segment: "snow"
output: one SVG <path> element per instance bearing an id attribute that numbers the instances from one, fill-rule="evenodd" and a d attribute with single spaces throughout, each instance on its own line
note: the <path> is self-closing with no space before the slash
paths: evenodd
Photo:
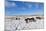
<path id="1" fill-rule="evenodd" d="M 21 30 L 26 30 L 37 29 L 43 29 L 44 27 L 44 23 L 43 25 L 44 19 L 39 20 L 37 19 L 36 18 L 36 22 L 32 22 L 26 23 L 26 21 L 25 21 L 21 19 L 21 20 L 9 19 L 5 19 L 5 31 L 10 31 Z"/>

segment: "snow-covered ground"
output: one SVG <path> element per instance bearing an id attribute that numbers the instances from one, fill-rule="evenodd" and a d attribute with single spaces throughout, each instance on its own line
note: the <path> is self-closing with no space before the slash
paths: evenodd
<path id="1" fill-rule="evenodd" d="M 5 31 L 10 31 L 21 30 L 26 30 L 37 29 L 43 29 L 44 27 L 44 19 L 38 20 L 40 19 L 36 19 L 36 22 L 32 22 L 26 23 L 27 22 L 23 20 L 26 18 L 22 17 L 21 20 L 15 20 L 15 17 L 10 17 L 12 18 L 8 17 L 5 17 Z M 34 18 L 35 18 L 35 17 L 34 16 Z M 13 18 L 14 18 L 14 19 L 13 20 Z"/>

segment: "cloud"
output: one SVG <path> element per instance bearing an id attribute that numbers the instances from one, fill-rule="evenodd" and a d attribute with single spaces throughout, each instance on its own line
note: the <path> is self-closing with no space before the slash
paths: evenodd
<path id="1" fill-rule="evenodd" d="M 12 5 L 13 6 L 17 5 L 13 2 Z"/>
<path id="2" fill-rule="evenodd" d="M 38 3 L 36 5 L 35 3 L 36 10 L 39 6 L 39 4 Z"/>
<path id="3" fill-rule="evenodd" d="M 28 4 L 28 8 L 32 8 L 32 7 L 31 3 L 29 6 Z"/>
<path id="4" fill-rule="evenodd" d="M 9 7 L 7 8 L 11 7 L 15 7 L 16 5 L 16 3 L 14 2 L 10 2 L 6 1 L 5 3 L 5 7 Z"/>

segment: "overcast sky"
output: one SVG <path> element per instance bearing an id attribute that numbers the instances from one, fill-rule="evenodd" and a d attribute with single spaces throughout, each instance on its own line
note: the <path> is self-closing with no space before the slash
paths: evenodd
<path id="1" fill-rule="evenodd" d="M 19 15 L 43 15 L 44 13 L 44 4 L 42 3 L 32 2 L 28 2 L 16 1 L 6 1 L 5 6 L 5 12 L 6 16 L 10 16 Z"/>

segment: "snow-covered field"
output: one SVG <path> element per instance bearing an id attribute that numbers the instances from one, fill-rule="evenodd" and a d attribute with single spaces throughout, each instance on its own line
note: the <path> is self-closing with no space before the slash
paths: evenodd
<path id="1" fill-rule="evenodd" d="M 6 16 L 5 19 L 5 31 L 11 31 L 22 30 L 26 30 L 37 29 L 43 29 L 44 27 L 44 20 L 43 16 L 39 16 L 43 18 L 41 20 L 37 19 L 36 20 L 36 16 Z M 34 17 L 36 21 L 37 22 L 31 22 L 25 23 L 27 22 L 23 19 L 28 18 L 32 18 L 30 17 Z M 19 20 L 14 19 L 17 17 L 18 18 L 22 18 Z"/>

